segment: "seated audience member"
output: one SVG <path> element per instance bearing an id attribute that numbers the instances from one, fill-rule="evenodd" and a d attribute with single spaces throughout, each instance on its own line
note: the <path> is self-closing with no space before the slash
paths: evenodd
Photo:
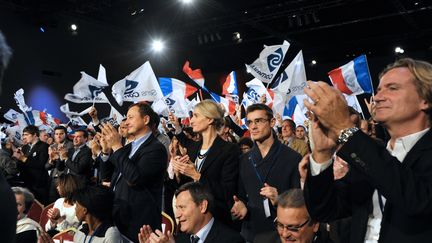
<path id="1" fill-rule="evenodd" d="M 306 142 L 303 140 L 296 138 L 295 131 L 296 133 L 296 125 L 293 120 L 288 119 L 286 119 L 282 121 L 282 131 L 281 129 L 282 140 L 281 142 L 300 154 L 302 157 L 306 155 L 309 151 L 309 148 Z"/>
<path id="2" fill-rule="evenodd" d="M 254 145 L 252 140 L 248 137 L 242 137 L 239 142 L 238 144 L 241 150 L 242 154 L 244 154 L 250 151 L 253 146 Z"/>
<path id="3" fill-rule="evenodd" d="M 76 215 L 79 221 L 83 221 L 85 222 L 74 235 L 74 242 L 111 243 L 118 243 L 123 242 L 120 232 L 114 225 L 112 219 L 113 195 L 108 189 L 100 186 L 89 186 L 77 191 L 74 196 Z"/>
<path id="4" fill-rule="evenodd" d="M 49 209 L 48 212 L 49 221 L 45 224 L 45 229 L 47 232 L 51 231 L 49 235 L 54 235 L 59 232 L 68 228 L 73 227 L 77 228 L 79 222 L 75 214 L 76 205 L 74 204 L 72 199 L 73 193 L 79 190 L 83 187 L 82 182 L 80 181 L 74 176 L 70 174 L 62 175 L 57 179 L 57 188 L 60 198 L 55 201 L 53 208 Z"/>
<path id="5" fill-rule="evenodd" d="M 311 219 L 306 207 L 302 189 L 291 189 L 279 195 L 277 202 L 277 216 L 274 221 L 277 232 L 258 234 L 253 242 L 260 243 L 296 242 L 303 243 L 320 243 L 331 242 L 328 238 L 328 234 L 324 231 L 319 231 L 320 224 Z"/>
<path id="6" fill-rule="evenodd" d="M 14 192 L 16 200 L 17 212 L 18 210 L 16 229 L 16 243 L 33 243 L 37 242 L 38 233 L 41 229 L 40 225 L 35 221 L 27 217 L 27 214 L 34 200 L 34 196 L 28 189 L 20 187 L 12 187 L 12 191 Z"/>
<path id="7" fill-rule="evenodd" d="M 140 231 L 138 238 L 140 243 L 170 242 L 185 243 L 218 243 L 222 242 L 227 243 L 245 242 L 239 233 L 231 229 L 220 222 L 213 217 L 212 211 L 214 201 L 213 197 L 207 189 L 201 184 L 197 182 L 190 182 L 181 186 L 176 192 L 176 217 L 179 222 L 180 232 L 175 238 L 175 242 L 173 236 L 170 231 L 165 234 L 158 230 L 152 233 L 152 229 L 147 225 L 143 226 Z"/>

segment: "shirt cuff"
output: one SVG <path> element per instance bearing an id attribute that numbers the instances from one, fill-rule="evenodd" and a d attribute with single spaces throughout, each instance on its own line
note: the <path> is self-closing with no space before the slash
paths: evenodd
<path id="1" fill-rule="evenodd" d="M 333 159 L 331 159 L 323 163 L 318 163 L 313 159 L 312 154 L 310 156 L 309 154 L 310 164 L 311 175 L 314 176 L 318 175 L 323 171 L 329 167 L 333 163 Z"/>

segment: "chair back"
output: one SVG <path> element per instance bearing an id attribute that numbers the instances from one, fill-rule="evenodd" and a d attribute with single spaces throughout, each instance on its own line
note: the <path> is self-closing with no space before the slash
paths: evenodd
<path id="1" fill-rule="evenodd" d="M 27 217 L 32 219 L 37 222 L 41 221 L 40 220 L 41 214 L 44 208 L 44 207 L 40 202 L 35 199 L 28 212 Z"/>
<path id="2" fill-rule="evenodd" d="M 45 229 L 45 226 L 49 219 L 47 214 L 49 209 L 53 208 L 54 204 L 55 203 L 52 203 L 50 204 L 44 208 L 41 214 L 39 223 L 43 229 L 44 227 Z"/>
<path id="3" fill-rule="evenodd" d="M 69 228 L 65 230 L 60 232 L 55 235 L 54 235 L 52 239 L 53 239 L 55 243 L 65 243 L 74 242 L 74 235 L 77 230 L 76 228 Z"/>
<path id="4" fill-rule="evenodd" d="M 164 234 L 168 232 L 169 230 L 172 233 L 174 233 L 175 225 L 173 220 L 169 215 L 162 211 L 162 223 L 161 228 L 162 226 L 162 231 Z"/>

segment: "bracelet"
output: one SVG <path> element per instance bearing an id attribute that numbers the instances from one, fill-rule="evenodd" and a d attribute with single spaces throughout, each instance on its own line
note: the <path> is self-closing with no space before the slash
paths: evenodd
<path id="1" fill-rule="evenodd" d="M 336 142 L 339 145 L 347 142 L 349 138 L 353 136 L 355 132 L 356 132 L 360 129 L 356 127 L 352 127 L 350 128 L 344 129 L 340 131 L 340 134 Z"/>

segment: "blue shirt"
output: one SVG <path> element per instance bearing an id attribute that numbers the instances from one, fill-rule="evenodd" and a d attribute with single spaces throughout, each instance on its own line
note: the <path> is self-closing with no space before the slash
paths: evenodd
<path id="1" fill-rule="evenodd" d="M 131 151 L 129 155 L 129 158 L 133 157 L 133 156 L 141 145 L 149 138 L 152 133 L 153 132 L 149 131 L 141 137 L 137 139 L 136 139 L 132 142 L 131 143 Z"/>

